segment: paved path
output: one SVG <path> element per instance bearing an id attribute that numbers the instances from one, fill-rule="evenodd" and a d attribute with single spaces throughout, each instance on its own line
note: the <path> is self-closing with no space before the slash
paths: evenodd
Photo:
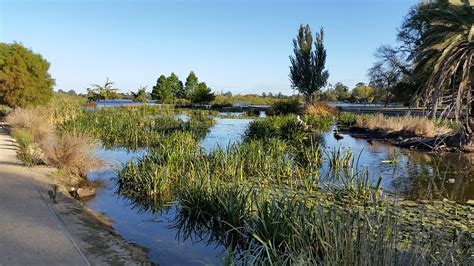
<path id="1" fill-rule="evenodd" d="M 22 166 L 20 162 L 16 157 L 16 148 L 15 143 L 0 123 L 0 265 L 88 265 L 82 254 L 64 229 L 63 225 L 48 205 L 44 199 L 45 195 L 40 192 L 40 184 L 32 178 L 28 172 L 28 168 Z"/>

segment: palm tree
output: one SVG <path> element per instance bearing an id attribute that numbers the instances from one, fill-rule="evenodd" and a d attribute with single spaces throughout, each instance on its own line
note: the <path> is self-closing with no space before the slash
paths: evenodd
<path id="1" fill-rule="evenodd" d="M 474 101 L 473 89 L 474 77 L 472 77 L 474 49 L 474 15 L 473 8 L 468 5 L 450 5 L 442 8 L 438 6 L 429 4 L 420 9 L 423 15 L 428 21 L 426 30 L 421 37 L 421 42 L 415 62 L 415 71 L 423 71 L 427 65 L 433 64 L 431 73 L 422 90 L 426 104 L 431 106 L 431 115 L 436 116 L 440 105 L 445 106 L 441 116 L 446 116 L 453 112 L 457 121 L 464 125 L 461 134 L 461 146 L 474 146 Z"/>

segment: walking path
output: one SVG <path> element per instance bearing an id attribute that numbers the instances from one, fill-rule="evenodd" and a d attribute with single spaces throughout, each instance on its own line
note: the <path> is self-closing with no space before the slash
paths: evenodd
<path id="1" fill-rule="evenodd" d="M 15 143 L 0 123 L 0 265 L 89 265 L 87 261 L 65 229 L 63 224 L 54 213 L 45 199 L 45 195 L 40 188 L 41 184 L 31 177 L 28 168 L 24 167 L 16 157 L 16 148 Z"/>

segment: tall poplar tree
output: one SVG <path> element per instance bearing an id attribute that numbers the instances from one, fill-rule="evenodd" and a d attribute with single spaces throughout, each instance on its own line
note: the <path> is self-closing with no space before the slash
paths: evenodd
<path id="1" fill-rule="evenodd" d="M 327 80 L 329 76 L 329 72 L 325 69 L 326 55 L 326 51 L 324 47 L 324 32 L 322 27 L 319 33 L 316 32 L 314 44 L 315 48 L 313 52 L 313 39 L 311 30 L 308 24 L 305 26 L 301 25 L 299 29 L 297 37 L 293 41 L 294 55 L 290 57 L 291 66 L 290 67 L 290 75 L 289 75 L 293 88 L 299 91 L 305 98 L 307 103 L 313 102 L 314 94 L 327 84 Z"/>

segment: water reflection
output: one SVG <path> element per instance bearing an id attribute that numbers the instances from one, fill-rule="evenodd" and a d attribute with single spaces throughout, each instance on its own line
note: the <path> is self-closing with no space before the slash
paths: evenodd
<path id="1" fill-rule="evenodd" d="M 101 180 L 106 184 L 91 201 L 87 202 L 87 206 L 99 212 L 103 212 L 115 221 L 114 228 L 128 241 L 135 242 L 150 249 L 150 259 L 158 263 L 187 265 L 194 264 L 221 264 L 228 243 L 239 243 L 239 232 L 233 231 L 219 223 L 215 223 L 210 219 L 185 212 L 175 203 L 172 195 L 158 195 L 154 198 L 141 198 L 131 193 L 116 194 L 116 174 L 111 168 L 90 173 L 89 178 L 93 180 Z M 337 141 L 331 131 L 314 135 L 312 140 L 321 144 L 326 151 L 341 147 L 343 151 L 351 150 L 356 159 L 359 169 L 368 169 L 371 181 L 376 182 L 382 176 L 381 186 L 395 194 L 414 199 L 435 199 L 446 198 L 459 201 L 464 201 L 474 198 L 474 157 L 464 154 L 435 154 L 412 151 L 395 147 L 376 141 L 369 142 L 364 139 L 359 139 L 344 135 L 344 139 Z M 241 140 L 250 119 L 236 119 L 216 118 L 216 125 L 202 133 L 202 147 L 206 152 L 219 147 L 225 147 Z M 132 158 L 144 155 L 146 151 L 127 152 L 126 150 L 97 150 L 97 156 L 105 161 L 113 163 L 118 167 Z M 320 175 L 328 174 L 330 170 L 327 158 L 320 167 Z"/>

